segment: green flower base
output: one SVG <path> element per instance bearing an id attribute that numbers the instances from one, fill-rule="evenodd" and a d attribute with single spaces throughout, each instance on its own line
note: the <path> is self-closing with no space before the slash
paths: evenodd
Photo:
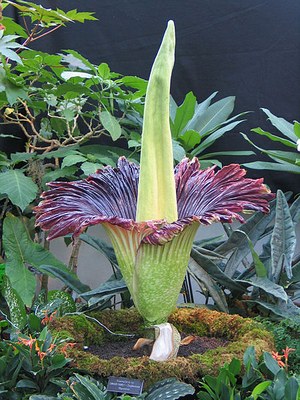
<path id="1" fill-rule="evenodd" d="M 73 358 L 75 366 L 88 372 L 106 378 L 113 375 L 145 380 L 146 387 L 164 378 L 173 377 L 194 384 L 203 376 L 207 374 L 215 375 L 220 367 L 234 358 L 242 360 L 244 353 L 248 346 L 254 346 L 258 357 L 265 351 L 272 352 L 275 348 L 272 334 L 264 329 L 261 324 L 248 318 L 243 318 L 237 315 L 230 315 L 202 308 L 180 308 L 170 316 L 169 321 L 181 332 L 192 335 L 215 337 L 221 337 L 230 341 L 228 345 L 209 350 L 202 354 L 196 354 L 186 357 L 178 357 L 174 360 L 159 362 L 150 360 L 147 356 L 130 358 L 114 357 L 108 360 L 100 358 L 82 350 L 83 345 L 100 344 L 106 341 L 121 340 L 120 337 L 112 336 L 97 324 L 87 319 L 83 315 L 65 316 L 54 321 L 51 328 L 62 337 L 72 337 L 79 347 L 71 350 L 68 355 Z M 95 318 L 114 332 L 145 334 L 143 321 L 135 309 L 128 310 L 106 311 L 91 314 Z"/>

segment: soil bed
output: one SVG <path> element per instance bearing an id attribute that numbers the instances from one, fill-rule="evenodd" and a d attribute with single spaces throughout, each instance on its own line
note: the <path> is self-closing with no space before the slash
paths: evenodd
<path id="1" fill-rule="evenodd" d="M 94 355 L 101 357 L 101 359 L 110 359 L 113 357 L 117 356 L 126 358 L 131 357 L 136 357 L 149 356 L 151 352 L 151 346 L 145 346 L 138 350 L 133 350 L 133 347 L 136 342 L 136 339 L 131 339 L 124 341 L 119 341 L 115 342 L 113 341 L 107 342 L 102 345 L 98 346 L 94 345 L 89 346 L 86 351 Z M 224 347 L 231 342 L 224 338 L 204 337 L 195 336 L 194 340 L 187 345 L 182 345 L 179 349 L 178 356 L 183 357 L 187 357 L 194 354 L 202 354 L 209 350 L 214 349 L 218 347 Z M 186 335 L 182 335 L 183 338 Z"/>

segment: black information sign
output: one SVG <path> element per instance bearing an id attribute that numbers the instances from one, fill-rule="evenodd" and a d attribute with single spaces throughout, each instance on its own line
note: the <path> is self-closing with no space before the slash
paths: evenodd
<path id="1" fill-rule="evenodd" d="M 143 385 L 143 381 L 138 379 L 133 379 L 121 377 L 117 377 L 111 376 L 108 380 L 107 391 L 118 393 L 123 393 L 137 395 L 141 395 L 142 393 Z"/>

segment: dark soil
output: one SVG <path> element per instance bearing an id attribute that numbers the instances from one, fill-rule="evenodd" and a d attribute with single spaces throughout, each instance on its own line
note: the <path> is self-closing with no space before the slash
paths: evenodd
<path id="1" fill-rule="evenodd" d="M 85 350 L 103 359 L 109 359 L 115 356 L 124 357 L 124 358 L 133 357 L 150 356 L 152 346 L 145 346 L 138 350 L 133 350 L 133 347 L 136 342 L 136 339 L 131 339 L 124 341 L 115 341 L 107 342 L 100 346 L 91 345 Z M 193 354 L 202 354 L 208 350 L 226 346 L 230 342 L 223 338 L 203 337 L 195 336 L 195 338 L 192 342 L 187 345 L 182 345 L 179 349 L 178 356 L 185 357 L 189 356 Z"/>

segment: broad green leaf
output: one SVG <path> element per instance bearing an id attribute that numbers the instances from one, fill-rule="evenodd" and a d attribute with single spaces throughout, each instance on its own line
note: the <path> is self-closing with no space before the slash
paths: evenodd
<path id="1" fill-rule="evenodd" d="M 27 93 L 24 87 L 18 86 L 14 83 L 9 80 L 6 74 L 7 74 L 5 70 L 1 67 L 0 68 L 0 92 L 5 92 L 6 98 L 9 104 L 12 105 L 16 102 L 18 98 L 26 99 L 27 97 Z"/>
<path id="2" fill-rule="evenodd" d="M 291 375 L 285 385 L 285 400 L 299 400 L 300 396 L 299 385 L 299 379 Z"/>
<path id="3" fill-rule="evenodd" d="M 209 274 L 211 278 L 218 282 L 220 285 L 224 286 L 232 291 L 245 292 L 246 288 L 229 277 L 212 261 L 211 257 L 203 255 L 203 254 L 194 248 L 193 248 L 191 252 L 191 257 L 196 263 L 193 264 L 194 273 L 197 267 L 197 264 Z"/>
<path id="4" fill-rule="evenodd" d="M 256 274 L 258 278 L 263 278 L 267 277 L 267 271 L 263 263 L 260 259 L 254 248 L 254 247 L 250 239 L 249 238 L 248 242 L 251 252 L 255 268 Z"/>
<path id="5" fill-rule="evenodd" d="M 107 63 L 101 63 L 98 68 L 98 73 L 101 78 L 105 80 L 105 79 L 109 79 L 110 75 L 110 69 Z"/>
<path id="6" fill-rule="evenodd" d="M 103 296 L 108 295 L 119 293 L 124 291 L 128 289 L 123 279 L 109 279 L 109 280 L 100 285 L 98 288 L 80 294 L 81 297 L 88 297 L 92 296 L 99 295 Z"/>
<path id="7" fill-rule="evenodd" d="M 287 302 L 279 300 L 278 300 L 277 304 L 267 302 L 262 300 L 257 299 L 255 300 L 246 300 L 248 304 L 249 303 L 257 304 L 276 315 L 286 319 L 287 318 L 291 318 L 296 319 L 300 322 L 300 310 L 289 298 Z"/>
<path id="8" fill-rule="evenodd" d="M 77 293 L 79 294 L 90 290 L 90 287 L 82 283 L 75 274 L 70 272 L 67 268 L 62 268 L 58 266 L 51 264 L 53 265 L 47 265 L 46 263 L 44 264 L 39 265 L 39 270 L 44 273 L 54 276 L 60 280 L 67 286 L 69 287 Z"/>
<path id="9" fill-rule="evenodd" d="M 38 190 L 37 185 L 33 182 L 31 178 L 25 176 L 22 171 L 18 170 L 10 170 L 0 173 L 0 194 L 6 194 L 12 203 L 17 206 L 23 211 L 36 197 Z"/>
<path id="10" fill-rule="evenodd" d="M 296 121 L 294 123 L 294 132 L 296 136 L 296 137 L 300 139 L 300 123 Z"/>
<path id="11" fill-rule="evenodd" d="M 277 362 L 272 356 L 270 353 L 266 352 L 264 352 L 263 357 L 265 363 L 267 368 L 275 375 L 280 371 L 280 368 Z"/>
<path id="12" fill-rule="evenodd" d="M 227 120 L 227 119 L 232 112 L 234 108 L 235 97 L 229 96 L 214 103 L 207 108 L 204 112 L 197 116 L 197 118 L 191 120 L 186 126 L 186 130 L 192 129 L 198 131 L 201 135 L 215 128 L 222 123 Z"/>
<path id="13" fill-rule="evenodd" d="M 275 223 L 271 239 L 271 249 L 272 269 L 273 281 L 278 282 L 283 267 L 289 279 L 292 277 L 291 269 L 294 253 L 296 246 L 296 235 L 294 226 L 288 204 L 283 193 L 279 190 L 277 193 L 277 201 L 276 208 Z"/>
<path id="14" fill-rule="evenodd" d="M 206 272 L 194 259 L 190 259 L 189 266 L 189 271 L 196 281 L 198 281 L 205 286 L 211 296 L 219 309 L 223 312 L 228 312 L 228 307 L 224 293 L 212 278 L 209 273 Z"/>
<path id="15" fill-rule="evenodd" d="M 90 175 L 94 173 L 99 169 L 101 169 L 103 168 L 103 164 L 97 163 L 87 162 L 83 162 L 80 167 L 80 168 L 86 176 Z"/>
<path id="16" fill-rule="evenodd" d="M 104 398 L 105 393 L 94 383 L 88 378 L 83 376 L 76 373 L 75 374 L 76 377 L 79 381 L 89 393 L 92 397 L 94 399 L 105 400 L 106 395 Z"/>
<path id="17" fill-rule="evenodd" d="M 275 283 L 270 280 L 266 277 L 260 277 L 256 276 L 254 277 L 253 277 L 248 280 L 238 280 L 238 282 L 247 283 L 254 286 L 255 287 L 262 289 L 267 293 L 286 302 L 287 302 L 288 298 L 287 294 L 282 286 Z"/>
<path id="18" fill-rule="evenodd" d="M 3 56 L 16 62 L 22 64 L 22 61 L 19 55 L 14 51 L 11 49 L 17 48 L 17 49 L 21 47 L 17 42 L 14 41 L 19 37 L 16 35 L 7 35 L 3 36 L 5 30 L 1 30 L 0 33 L 0 52 Z"/>
<path id="19" fill-rule="evenodd" d="M 289 163 L 280 164 L 278 163 L 258 161 L 258 162 L 243 163 L 242 165 L 247 168 L 253 169 L 264 170 L 270 170 L 283 172 L 287 172 L 300 174 L 300 166 L 292 165 Z"/>
<path id="20" fill-rule="evenodd" d="M 35 157 L 36 155 L 36 153 L 35 152 L 31 153 L 17 152 L 16 153 L 12 153 L 10 156 L 11 160 L 14 164 L 16 164 L 23 161 L 27 161 Z"/>
<path id="21" fill-rule="evenodd" d="M 23 329 L 27 322 L 25 307 L 24 303 L 21 298 L 19 294 L 12 286 L 7 276 L 4 276 L 3 283 L 1 289 L 2 294 L 6 301 L 10 312 L 10 319 L 14 326 L 19 330 Z"/>
<path id="22" fill-rule="evenodd" d="M 196 156 L 201 153 L 207 148 L 209 147 L 219 138 L 225 133 L 231 130 L 244 121 L 245 120 L 241 120 L 239 121 L 235 121 L 218 129 L 211 134 L 207 136 L 207 138 L 200 143 L 200 145 L 195 148 L 191 153 L 192 156 Z"/>
<path id="23" fill-rule="evenodd" d="M 179 381 L 175 378 L 166 378 L 156 383 L 149 389 L 147 393 L 146 400 L 156 400 L 160 399 L 167 400 L 174 400 L 182 398 L 188 395 L 193 395 L 195 391 L 194 387 L 192 385 Z"/>
<path id="24" fill-rule="evenodd" d="M 72 274 L 65 265 L 54 257 L 51 252 L 47 251 L 40 245 L 31 240 L 22 220 L 10 214 L 8 214 L 4 221 L 3 230 L 3 245 L 7 259 L 6 268 L 6 272 L 14 289 L 18 292 L 23 301 L 27 306 L 31 306 L 32 299 L 35 293 L 36 281 L 33 273 L 29 272 L 27 266 L 30 265 L 41 271 L 40 267 L 44 264 L 48 264 L 56 267 L 58 270 L 63 271 L 67 274 L 72 275 Z"/>
<path id="25" fill-rule="evenodd" d="M 294 132 L 293 124 L 290 123 L 284 119 L 276 116 L 269 111 L 268 109 L 262 108 L 262 110 L 268 117 L 268 118 L 274 127 L 275 127 L 284 135 L 294 142 L 298 139 L 297 138 Z"/>
<path id="26" fill-rule="evenodd" d="M 75 155 L 68 155 L 63 159 L 62 163 L 61 168 L 63 168 L 74 165 L 78 163 L 81 163 L 86 161 L 86 157 L 82 156 L 84 155 L 77 154 L 73 154 Z"/>
<path id="27" fill-rule="evenodd" d="M 185 150 L 177 141 L 173 140 L 172 139 L 173 156 L 175 161 L 180 162 L 185 156 L 186 155 Z"/>
<path id="28" fill-rule="evenodd" d="M 189 120 L 191 120 L 194 114 L 195 110 L 196 102 L 196 98 L 192 92 L 189 92 L 185 97 L 185 98 L 182 104 L 177 108 L 175 118 L 173 122 L 172 133 L 173 138 L 177 139 L 181 132 L 182 132 Z"/>
<path id="29" fill-rule="evenodd" d="M 108 259 L 110 263 L 116 266 L 118 265 L 118 264 L 113 247 L 107 244 L 107 242 L 97 237 L 92 236 L 86 233 L 82 233 L 79 238 L 84 242 L 90 245 L 94 248 L 102 253 Z"/>
<path id="30" fill-rule="evenodd" d="M 219 152 L 207 153 L 203 155 L 201 155 L 201 160 L 209 158 L 217 157 L 222 156 L 248 156 L 256 154 L 252 151 L 225 151 L 223 152 Z"/>
<path id="31" fill-rule="evenodd" d="M 199 121 L 201 121 L 203 113 L 207 110 L 210 105 L 212 99 L 216 96 L 217 92 L 215 92 L 212 94 L 206 99 L 202 102 L 196 106 L 194 114 L 191 120 L 186 124 L 185 129 L 186 130 L 193 130 L 200 131 L 197 128 Z"/>
<path id="32" fill-rule="evenodd" d="M 120 81 L 126 86 L 136 89 L 140 92 L 141 92 L 141 95 L 145 93 L 147 88 L 147 80 L 134 76 L 125 76 L 120 79 Z"/>
<path id="33" fill-rule="evenodd" d="M 270 133 L 270 132 L 265 131 L 260 128 L 254 128 L 256 129 L 251 129 L 251 131 L 263 136 L 265 136 L 267 137 L 274 142 L 279 142 L 284 145 L 290 147 L 295 148 L 295 141 L 291 141 L 275 135 Z"/>
<path id="34" fill-rule="evenodd" d="M 180 136 L 180 142 L 182 142 L 183 146 L 186 151 L 188 151 L 192 149 L 198 144 L 200 143 L 201 138 L 198 132 L 191 130 L 187 131 L 185 131 L 183 135 Z"/>
<path id="35" fill-rule="evenodd" d="M 118 121 L 110 112 L 106 111 L 102 111 L 100 115 L 100 120 L 104 128 L 109 132 L 111 136 L 113 141 L 116 141 L 120 137 L 122 132 L 121 127 Z"/>
<path id="36" fill-rule="evenodd" d="M 257 385 L 256 385 L 251 394 L 252 397 L 253 395 L 253 400 L 257 400 L 258 399 L 260 394 L 264 392 L 272 383 L 272 381 L 266 381 L 262 382 Z"/>

